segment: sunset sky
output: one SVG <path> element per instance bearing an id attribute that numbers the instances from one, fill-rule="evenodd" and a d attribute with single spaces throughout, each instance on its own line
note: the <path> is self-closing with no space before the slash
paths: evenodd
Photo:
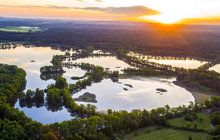
<path id="1" fill-rule="evenodd" d="M 178 23 L 219 24 L 220 22 L 220 0 L 0 0 L 0 16 L 7 17 L 17 17 L 40 18 L 59 18 L 66 19 L 89 20 L 116 21 L 137 21 L 156 22 L 169 24 L 174 23 Z"/>

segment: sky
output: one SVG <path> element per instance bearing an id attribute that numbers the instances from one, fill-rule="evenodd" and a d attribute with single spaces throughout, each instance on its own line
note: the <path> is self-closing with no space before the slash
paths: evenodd
<path id="1" fill-rule="evenodd" d="M 220 0 L 0 0 L 0 16 L 5 17 L 16 17 L 39 18 L 55 18 L 64 19 L 87 20 L 114 21 L 132 21 L 153 22 L 157 22 L 167 24 L 181 23 L 200 24 L 220 24 Z"/>

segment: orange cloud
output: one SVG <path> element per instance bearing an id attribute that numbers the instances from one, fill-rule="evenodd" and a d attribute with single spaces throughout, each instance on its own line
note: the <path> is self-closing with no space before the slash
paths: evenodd
<path id="1" fill-rule="evenodd" d="M 143 14 L 153 14 L 157 13 L 157 12 L 151 9 L 144 7 L 140 6 L 126 7 L 108 7 L 104 8 L 92 7 L 81 8 L 73 7 L 65 7 L 53 6 L 50 5 L 46 6 L 18 6 L 20 7 L 12 6 L 0 6 L 0 16 L 19 17 L 30 17 L 51 18 L 66 18 L 70 19 L 91 20 L 125 20 L 129 18 L 134 18 L 135 16 L 139 16 Z"/>

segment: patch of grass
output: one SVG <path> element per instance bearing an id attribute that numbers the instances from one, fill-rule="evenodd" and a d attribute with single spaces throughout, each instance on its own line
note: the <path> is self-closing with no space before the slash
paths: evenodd
<path id="1" fill-rule="evenodd" d="M 22 26 L 18 27 L 14 26 L 16 27 L 10 26 L 12 27 L 0 27 L 0 31 L 9 32 L 17 32 L 21 33 L 34 32 L 41 31 L 41 29 L 37 27 L 26 27 Z"/>
<path id="2" fill-rule="evenodd" d="M 145 133 L 144 132 L 143 130 L 140 130 L 132 133 L 125 137 L 125 140 L 189 140 L 191 138 L 193 140 L 207 140 L 211 139 L 209 135 L 205 133 L 189 132 L 191 131 L 176 130 L 168 128 L 163 128 L 159 129 L 145 128 L 144 130 L 146 129 L 146 132 L 149 129 L 150 129 L 150 131 Z M 132 135 L 134 136 L 131 136 Z"/>
<path id="3" fill-rule="evenodd" d="M 150 126 L 152 127 L 147 127 L 140 129 L 136 131 L 134 131 L 126 135 L 125 139 L 127 140 L 128 139 L 129 140 L 136 136 L 142 135 L 150 132 L 155 130 L 163 128 L 160 126 Z"/>
<path id="4" fill-rule="evenodd" d="M 197 129 L 201 129 L 207 131 L 209 131 L 211 128 L 210 122 L 209 115 L 204 113 L 196 113 L 197 117 L 198 117 L 197 120 L 189 121 L 185 120 L 185 118 L 184 118 L 185 116 L 178 118 L 173 119 L 169 120 L 168 121 L 169 124 L 176 127 L 183 128 L 192 128 L 192 129 L 196 127 Z"/>

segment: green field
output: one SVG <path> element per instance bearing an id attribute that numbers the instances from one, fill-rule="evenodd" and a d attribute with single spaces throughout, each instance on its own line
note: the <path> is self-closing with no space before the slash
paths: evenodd
<path id="1" fill-rule="evenodd" d="M 40 28 L 36 27 L 29 27 L 23 26 L 15 27 L 9 26 L 11 27 L 7 26 L 9 27 L 0 27 L 0 31 L 9 32 L 17 32 L 21 33 L 34 32 L 42 31 Z"/>
<path id="2" fill-rule="evenodd" d="M 150 127 L 148 128 L 142 129 L 137 131 L 130 134 L 125 137 L 125 140 L 189 140 L 190 136 L 192 139 L 193 140 L 209 140 L 210 138 L 211 137 L 207 134 L 205 133 L 189 132 L 191 131 L 176 130 L 168 128 L 162 128 L 158 129 Z"/>
<path id="3" fill-rule="evenodd" d="M 208 114 L 202 113 L 197 113 L 198 118 L 200 119 L 196 120 L 192 121 L 194 122 L 186 121 L 184 118 L 184 117 L 172 119 L 167 122 L 173 126 L 178 127 L 190 128 L 194 128 L 196 124 L 197 129 L 202 129 L 206 131 L 210 130 L 211 129 L 210 120 Z"/>

